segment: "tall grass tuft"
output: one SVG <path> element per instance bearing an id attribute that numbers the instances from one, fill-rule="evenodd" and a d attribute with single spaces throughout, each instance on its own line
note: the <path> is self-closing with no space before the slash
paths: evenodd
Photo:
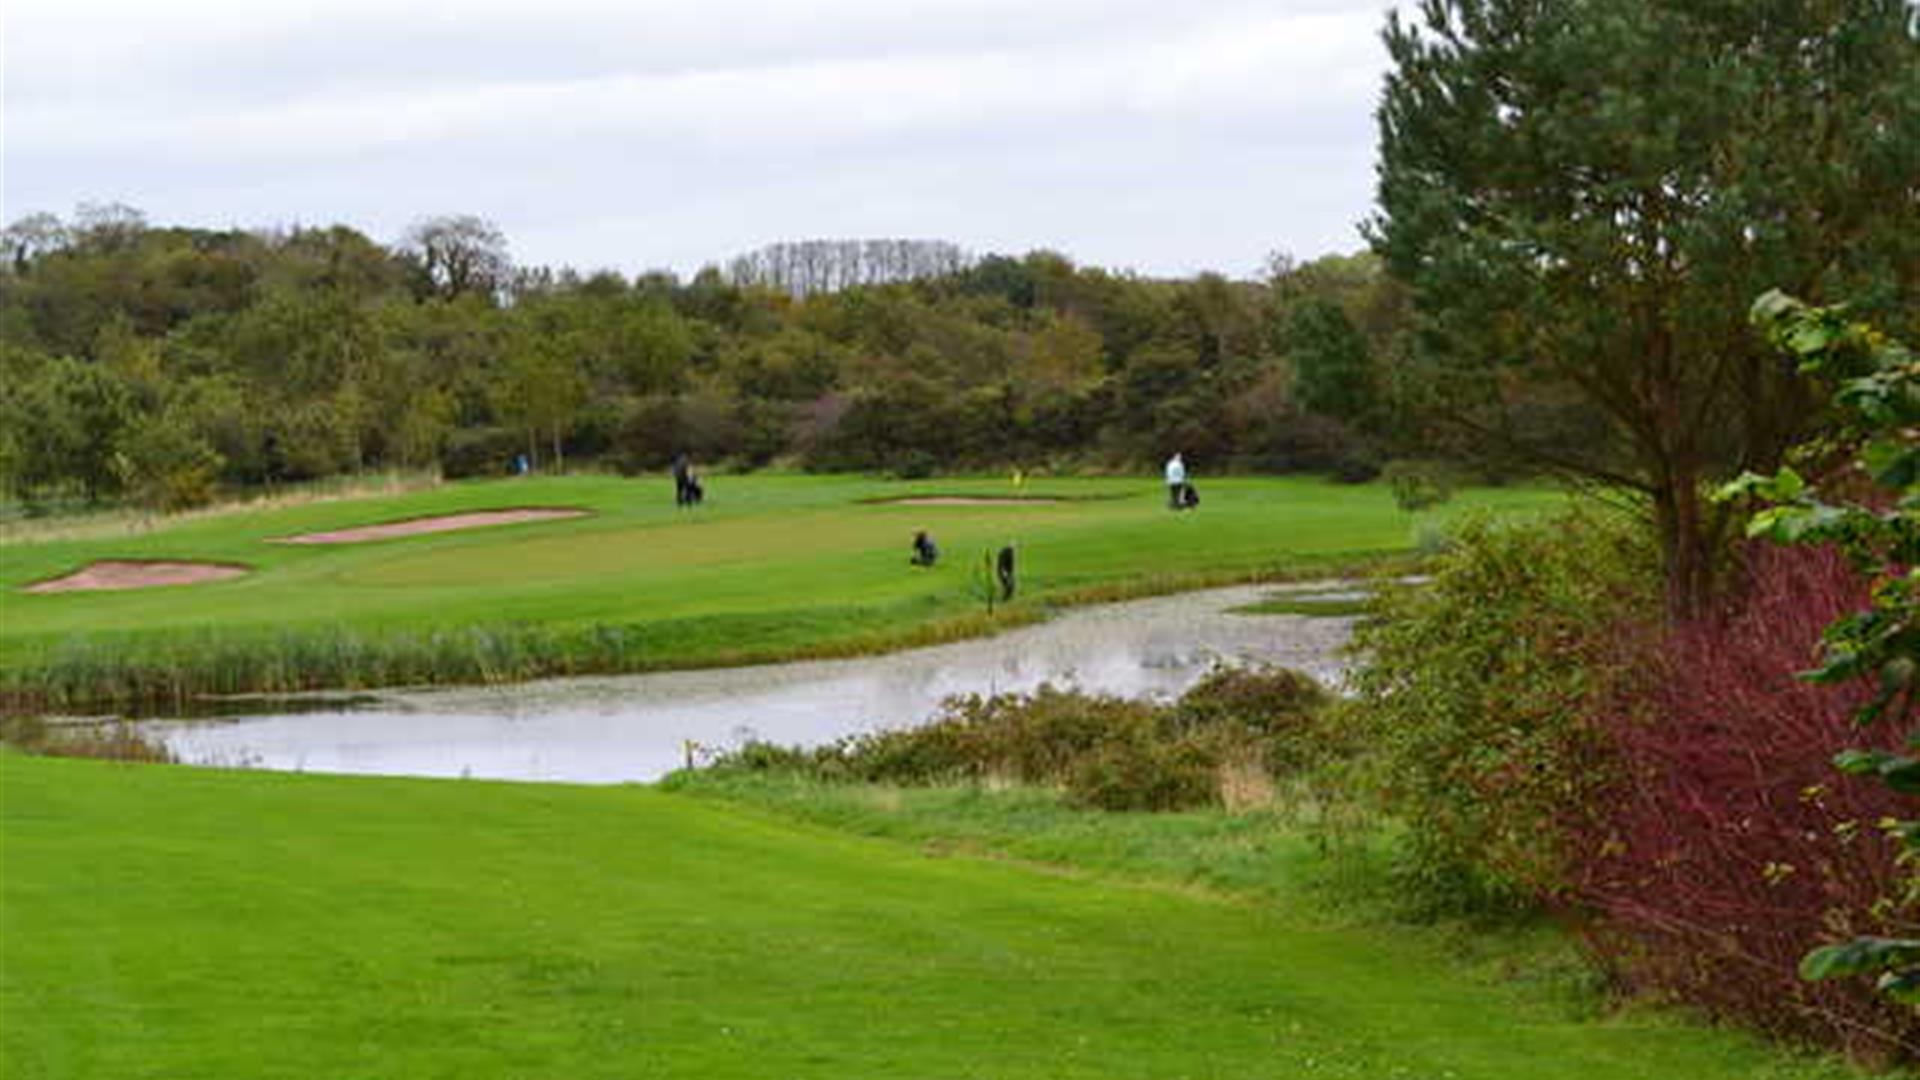
<path id="1" fill-rule="evenodd" d="M 625 673 L 697 666 L 728 666 L 862 655 L 977 637 L 1040 620 L 1047 611 L 1034 606 L 871 630 L 789 646 L 721 648 L 688 662 L 688 640 L 721 637 L 735 624 L 724 617 L 659 624 L 593 624 L 581 628 L 509 623 L 399 630 L 369 631 L 335 625 L 250 631 L 224 630 L 141 638 L 90 636 L 65 639 L 0 674 L 0 713 L 119 711 L 146 714 L 191 711 L 199 698 L 238 693 L 290 693 L 329 689 L 353 690 L 414 685 L 499 684 L 562 676 Z"/>
<path id="2" fill-rule="evenodd" d="M 124 722 L 65 724 L 56 725 L 39 716 L 0 717 L 0 743 L 21 752 L 46 756 L 75 757 L 148 763 L 173 763 L 176 759 L 162 743 L 147 738 L 136 725 Z"/>

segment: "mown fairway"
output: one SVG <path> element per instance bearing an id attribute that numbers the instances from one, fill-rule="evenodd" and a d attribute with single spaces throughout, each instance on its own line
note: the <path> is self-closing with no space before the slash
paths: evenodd
<path id="1" fill-rule="evenodd" d="M 32 669 L 82 645 L 119 662 L 150 649 L 179 649 L 189 639 L 231 642 L 326 628 L 378 639 L 474 626 L 533 626 L 582 635 L 598 627 L 646 627 L 645 637 L 622 642 L 618 667 L 662 666 L 813 652 L 836 642 L 899 643 L 915 630 L 979 611 L 972 580 L 982 553 L 1008 541 L 1020 545 L 1025 608 L 1081 590 L 1146 581 L 1192 583 L 1339 563 L 1409 548 L 1414 526 L 1382 486 L 1351 487 L 1300 479 L 1217 480 L 1205 483 L 1206 505 L 1194 514 L 1169 513 L 1160 484 L 1150 479 L 1052 480 L 1026 484 L 1023 494 L 1061 496 L 1069 501 L 1009 506 L 891 505 L 881 500 L 920 494 L 1007 495 L 1007 479 L 894 483 L 842 477 L 714 477 L 708 506 L 692 513 L 675 510 L 666 480 L 581 477 L 453 484 L 425 492 L 199 518 L 120 538 L 10 542 L 4 549 L 0 672 Z M 19 587 L 106 558 L 211 560 L 247 564 L 254 573 L 228 582 L 114 593 L 25 594 Z M 476 509 L 524 506 L 580 506 L 592 517 L 331 547 L 269 544 L 274 537 Z M 1441 515 L 1480 505 L 1512 510 L 1543 505 L 1560 497 L 1540 490 L 1511 489 L 1465 494 Z M 916 527 L 930 528 L 945 550 L 941 566 L 928 573 L 907 566 L 908 539 Z"/>
<path id="2" fill-rule="evenodd" d="M 11 1080 L 51 1077 L 1140 1077 L 1557 1078 L 1727 1080 L 1841 1075 L 1785 1061 L 1738 1037 L 1657 1022 L 1572 1022 L 1556 1010 L 1463 978 L 1412 939 L 1326 928 L 1304 912 L 1085 878 L 836 833 L 652 790 L 271 775 L 24 758 L 0 755 L 0 1070 Z"/>

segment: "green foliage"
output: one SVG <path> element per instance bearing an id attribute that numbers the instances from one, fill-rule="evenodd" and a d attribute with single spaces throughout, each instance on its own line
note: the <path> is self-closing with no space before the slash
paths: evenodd
<path id="1" fill-rule="evenodd" d="M 1243 749 L 1255 750 L 1258 763 L 1275 777 L 1299 773 L 1344 755 L 1349 746 L 1342 734 L 1325 723 L 1323 711 L 1330 703 L 1330 695 L 1310 677 L 1286 668 L 1217 668 L 1182 695 L 1162 720 L 1163 728 L 1184 738 L 1213 744 L 1223 761 Z"/>
<path id="2" fill-rule="evenodd" d="M 518 340 L 509 355 L 502 379 L 497 385 L 494 406 L 498 415 L 525 431 L 530 458 L 537 462 L 544 456 L 539 444 L 544 440 L 553 453 L 549 463 L 556 467 L 563 463 L 562 441 L 587 393 L 587 386 L 574 358 L 568 355 L 567 339 L 541 336 L 536 332 Z"/>
<path id="3" fill-rule="evenodd" d="M 1756 300 L 1751 315 L 1773 344 L 1795 358 L 1802 373 L 1826 380 L 1844 417 L 1835 433 L 1803 452 L 1803 458 L 1842 464 L 1813 483 L 1790 467 L 1765 477 L 1750 474 L 1723 489 L 1721 499 L 1759 498 L 1771 504 L 1754 515 L 1747 531 L 1786 544 L 1833 544 L 1874 581 L 1871 606 L 1836 622 L 1826 630 L 1821 665 L 1806 676 L 1815 682 L 1871 681 L 1878 689 L 1856 715 L 1858 725 L 1906 724 L 1905 749 L 1920 752 L 1917 697 L 1920 685 L 1920 455 L 1914 432 L 1920 424 L 1920 358 L 1902 343 L 1853 318 L 1845 307 L 1813 308 L 1776 290 Z M 1801 974 L 1810 979 L 1878 973 L 1880 990 L 1905 1003 L 1920 1004 L 1920 939 L 1857 938 L 1813 951 L 1802 961 Z M 1920 756 L 1887 750 L 1853 749 L 1838 754 L 1833 763 L 1844 772 L 1877 776 L 1897 793 L 1920 796 Z M 1920 820 L 1888 822 L 1889 831 L 1902 844 L 1899 903 L 1920 903 Z"/>
<path id="4" fill-rule="evenodd" d="M 1607 646 L 1612 629 L 1656 607 L 1654 555 L 1628 519 L 1583 510 L 1548 522 L 1470 522 L 1457 532 L 1457 546 L 1434 562 L 1430 584 L 1383 591 L 1374 617 L 1357 631 L 1354 721 L 1387 804 L 1406 825 L 1410 842 L 1407 867 L 1412 890 L 1437 911 L 1515 904 L 1562 887 L 1573 851 L 1565 850 L 1558 823 L 1591 807 L 1587 796 L 1604 781 L 1605 755 L 1589 719 L 1593 705 L 1617 683 L 1624 661 Z"/>
<path id="5" fill-rule="evenodd" d="M 1287 354 L 1294 371 L 1294 392 L 1301 407 L 1310 412 L 1351 422 L 1366 419 L 1375 407 L 1370 359 L 1367 344 L 1340 307 L 1330 300 L 1315 298 L 1295 309 L 1285 335 Z"/>
<path id="6" fill-rule="evenodd" d="M 193 429 L 185 417 L 174 411 L 136 418 L 116 435 L 113 464 L 121 486 L 133 503 L 150 511 L 169 512 L 204 505 L 214 500 L 216 476 L 223 460 Z"/>
<path id="7" fill-rule="evenodd" d="M 1283 594 L 1243 607 L 1232 609 L 1236 614 L 1255 615 L 1287 615 L 1318 618 L 1355 618 L 1367 613 L 1373 608 L 1370 597 L 1363 595 L 1289 595 Z"/>
<path id="8" fill-rule="evenodd" d="M 879 387 L 855 392 L 837 424 L 811 455 L 811 463 L 819 467 L 890 470 L 901 476 L 928 475 L 941 464 L 950 468 L 962 461 L 953 414 L 937 382 L 917 373 L 890 380 Z"/>
<path id="9" fill-rule="evenodd" d="M 1076 762 L 1065 787 L 1078 803 L 1107 811 L 1161 811 L 1217 804 L 1222 798 L 1217 774 L 1222 763 L 1205 748 L 1188 741 L 1163 744 L 1132 740 L 1107 740 Z"/>
<path id="10" fill-rule="evenodd" d="M 599 458 L 620 470 L 653 469 L 680 453 L 755 467 L 788 458 L 815 468 L 918 475 L 1010 466 L 1133 467 L 1156 464 L 1176 445 L 1215 474 L 1235 468 L 1362 473 L 1375 456 L 1352 420 L 1303 412 L 1290 401 L 1295 366 L 1333 395 L 1321 404 L 1343 416 L 1361 406 L 1343 396 L 1378 384 L 1409 314 L 1370 255 L 1302 265 L 1283 284 L 1236 281 L 1209 274 L 1174 282 L 1112 274 L 1045 252 L 896 276 L 827 272 L 822 286 L 776 291 L 710 270 L 687 280 L 511 267 L 499 230 L 478 218 L 428 218 L 390 250 L 345 227 L 254 233 L 155 228 L 122 207 L 77 230 L 44 215 L 14 223 L 0 275 L 0 344 L 9 368 L 0 399 L 0 470 L 21 496 L 117 496 L 112 433 L 131 416 L 181 408 L 191 429 L 220 455 L 223 486 L 265 486 L 361 470 L 442 466 L 452 476 L 492 472 L 471 451 L 500 427 L 520 430 L 519 452 L 551 461 Z M 1298 361 L 1270 326 L 1300 323 Z M 1365 440 L 1407 433 L 1385 430 L 1370 410 Z"/>
<path id="11" fill-rule="evenodd" d="M 516 455 L 524 451 L 525 442 L 521 433 L 509 428 L 490 427 L 486 428 L 465 428 L 450 433 L 440 459 L 443 474 L 449 479 L 462 479 L 476 477 L 498 477 L 510 475 Z"/>
<path id="12" fill-rule="evenodd" d="M 91 499 L 117 490 L 120 478 L 114 464 L 115 443 L 138 409 L 132 388 L 122 379 L 99 365 L 62 358 L 39 363 L 31 375 L 17 382 L 10 378 L 5 392 L 9 405 L 12 486 L 23 494 L 74 484 Z"/>
<path id="13" fill-rule="evenodd" d="M 672 390 L 681 381 L 694 348 L 693 335 L 685 320 L 679 317 L 664 303 L 649 302 L 636 305 L 616 314 L 612 330 L 613 338 L 606 349 L 630 391 L 643 394 Z"/>
<path id="14" fill-rule="evenodd" d="M 1477 451 L 1572 472 L 1646 497 L 1656 514 L 1673 609 L 1696 612 L 1714 590 L 1717 548 L 1734 524 L 1730 510 L 1701 499 L 1701 486 L 1748 469 L 1770 470 L 1816 415 L 1820 403 L 1746 326 L 1742 313 L 1758 292 L 1781 281 L 1860 298 L 1866 310 L 1911 321 L 1920 271 L 1920 203 L 1911 197 L 1920 159 L 1920 36 L 1906 0 L 1848 0 L 1827 4 L 1679 4 L 1650 0 L 1428 0 L 1413 17 L 1391 16 L 1386 40 L 1394 62 L 1380 109 L 1380 214 L 1370 225 L 1375 247 L 1411 289 L 1423 319 L 1414 377 L 1427 412 L 1470 433 Z M 1562 408 L 1571 413 L 1537 430 L 1530 420 Z M 1583 432 L 1581 414 L 1603 425 Z"/>
<path id="15" fill-rule="evenodd" d="M 852 737 L 811 751 L 750 744 L 719 757 L 714 766 L 723 770 L 780 771 L 829 780 L 920 785 L 998 780 L 1059 786 L 1078 804 L 1114 811 L 1164 811 L 1222 803 L 1223 770 L 1250 764 L 1270 776 L 1293 774 L 1327 762 L 1345 745 L 1323 729 L 1318 718 L 1328 696 L 1306 676 L 1280 669 L 1222 669 L 1211 673 L 1178 701 L 1165 706 L 1044 687 L 1030 695 L 967 696 L 950 700 L 930 724 Z"/>
<path id="16" fill-rule="evenodd" d="M 1427 461 L 1397 460 L 1389 463 L 1382 471 L 1382 478 L 1392 490 L 1397 507 L 1408 513 L 1416 513 L 1442 504 L 1451 498 L 1458 483 L 1457 473 L 1442 463 Z"/>
<path id="17" fill-rule="evenodd" d="M 410 397 L 401 413 L 396 430 L 391 433 L 391 455 L 400 465 L 412 467 L 428 467 L 443 460 L 453 429 L 454 408 L 450 395 L 440 390 L 427 390 Z"/>
<path id="18" fill-rule="evenodd" d="M 277 418 L 278 437 L 271 466 L 278 477 L 296 480 L 315 479 L 334 475 L 351 470 L 357 455 L 357 444 L 350 420 L 328 400 L 311 400 L 290 404 Z"/>
<path id="19" fill-rule="evenodd" d="M 1905 1004 L 1920 1005 L 1920 940 L 1873 937 L 1859 937 L 1846 942 L 1825 946 L 1807 954 L 1800 967 L 1802 977 L 1811 981 L 1839 977 L 1877 976 L 1876 985 L 1880 991 Z"/>

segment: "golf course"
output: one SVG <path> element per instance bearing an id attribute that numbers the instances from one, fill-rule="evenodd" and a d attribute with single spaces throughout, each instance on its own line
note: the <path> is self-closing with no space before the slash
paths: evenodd
<path id="1" fill-rule="evenodd" d="M 664 669 L 864 653 L 984 633 L 1040 618 L 1059 605 L 1234 582 L 1332 574 L 1386 564 L 1412 554 L 1417 532 L 1475 508 L 1513 514 L 1558 504 L 1565 496 L 1542 488 L 1472 490 L 1419 517 L 1400 510 L 1384 485 L 1340 485 L 1316 479 L 1225 479 L 1209 483 L 1205 508 L 1188 514 L 1168 511 L 1164 489 L 1152 479 L 973 479 L 903 482 L 841 476 L 760 475 L 716 478 L 704 507 L 676 509 L 665 478 L 568 477 L 462 482 L 401 494 L 205 514 L 156 525 L 25 534 L 5 544 L 0 576 L 8 615 L 0 632 L 0 687 L 12 702 L 47 708 L 180 706 L 198 694 L 505 681 L 542 676 Z M 137 567 L 164 561 L 222 567 L 224 580 L 148 588 L 29 592 L 99 563 Z M 572 511 L 569 516 L 342 542 L 289 542 L 351 529 L 514 510 Z M 1018 589 L 1012 603 L 989 610 L 983 560 L 1007 545 L 1018 552 Z M 908 566 L 909 540 L 925 528 L 946 554 L 932 569 Z"/>
<path id="2" fill-rule="evenodd" d="M 1102 814 L 1044 787 L 831 788 L 690 772 L 651 787 L 305 775 L 47 758 L 0 753 L 0 1061 L 8 1078 L 91 1076 L 1356 1077 L 1828 1080 L 1855 1072 L 1668 1012 L 1601 1009 L 1563 934 L 1536 924 L 1477 934 L 1479 959 L 1387 914 L 1389 830 L 1369 842 L 1358 887 L 1324 858 L 1325 839 L 1285 810 Z M 1416 518 L 1383 487 L 1286 478 L 1211 481 L 1203 510 L 1175 514 L 1151 478 L 880 480 L 768 474 L 713 479 L 706 506 L 675 509 L 661 479 L 581 476 L 456 483 L 390 494 L 230 507 L 160 523 L 80 522 L 8 539 L 0 667 L 13 702 L 112 704 L 130 684 L 175 693 L 475 681 L 864 653 L 1013 628 L 1077 604 L 1207 585 L 1417 566 L 1419 534 L 1465 512 L 1524 519 L 1569 498 L 1549 488 L 1474 489 Z M 199 584 L 28 591 L 91 567 L 161 564 L 215 564 L 238 572 Z M 1018 591 L 989 610 L 985 558 L 1004 545 L 1019 553 Z M 944 554 L 932 569 L 907 565 L 914 531 L 936 536 Z"/>
<path id="3" fill-rule="evenodd" d="M 0 219 L 0 1080 L 1920 1080 L 1920 0 L 922 3 L 154 4 L 0 2 L 5 217 Z"/>

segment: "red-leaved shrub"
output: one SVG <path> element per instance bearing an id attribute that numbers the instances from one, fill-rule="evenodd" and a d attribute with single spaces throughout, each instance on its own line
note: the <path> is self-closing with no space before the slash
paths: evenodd
<path id="1" fill-rule="evenodd" d="M 1669 630 L 1633 687 L 1599 724 L 1618 748 L 1618 771 L 1594 814 L 1571 826 L 1589 834 L 1575 847 L 1595 853 L 1574 870 L 1573 895 L 1588 912 L 1586 935 L 1600 963 L 1632 989 L 1672 995 L 1723 1016 L 1885 1059 L 1920 1059 L 1920 1013 L 1875 996 L 1868 980 L 1804 982 L 1795 973 L 1801 956 L 1816 945 L 1861 934 L 1915 935 L 1917 912 L 1900 903 L 1896 846 L 1879 829 L 1883 819 L 1913 816 L 1913 808 L 1879 782 L 1842 775 L 1829 764 L 1836 750 L 1887 738 L 1849 723 L 1868 688 L 1816 686 L 1795 677 L 1813 664 L 1821 629 L 1838 616 L 1865 606 L 1866 587 L 1841 559 L 1827 550 L 1766 548 L 1748 551 L 1749 586 L 1737 610 Z"/>

